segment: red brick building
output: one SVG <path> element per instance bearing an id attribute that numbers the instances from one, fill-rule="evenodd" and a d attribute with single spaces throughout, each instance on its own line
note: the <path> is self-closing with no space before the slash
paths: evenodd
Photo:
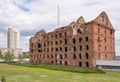
<path id="1" fill-rule="evenodd" d="M 30 61 L 31 63 L 48 64 L 53 64 L 71 66 L 75 66 L 84 67 L 95 68 L 96 66 L 96 60 L 105 59 L 114 59 L 115 57 L 115 36 L 114 38 L 115 31 L 108 17 L 105 12 L 102 12 L 98 17 L 93 20 L 89 22 L 85 22 L 84 18 L 82 16 L 75 22 L 70 23 L 69 25 L 64 27 L 58 28 L 51 32 L 47 33 L 43 30 L 41 30 L 35 34 L 35 36 L 30 38 Z"/>

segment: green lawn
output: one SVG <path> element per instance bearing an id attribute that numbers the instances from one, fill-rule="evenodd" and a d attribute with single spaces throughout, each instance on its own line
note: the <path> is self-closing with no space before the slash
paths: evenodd
<path id="1" fill-rule="evenodd" d="M 5 76 L 7 81 L 8 82 L 120 82 L 120 72 L 106 72 L 106 74 L 89 74 L 77 73 L 67 72 L 59 71 L 51 70 L 40 68 L 34 68 L 19 66 L 10 65 L 4 64 L 0 64 L 0 76 Z"/>

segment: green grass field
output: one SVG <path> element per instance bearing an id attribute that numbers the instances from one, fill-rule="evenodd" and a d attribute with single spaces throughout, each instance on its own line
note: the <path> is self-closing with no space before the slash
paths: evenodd
<path id="1" fill-rule="evenodd" d="M 89 74 L 77 73 L 67 72 L 59 71 L 51 70 L 40 68 L 33 68 L 20 66 L 10 65 L 4 64 L 0 64 L 0 76 L 5 76 L 5 77 L 7 81 L 8 82 L 120 82 L 120 72 L 106 72 L 106 74 Z"/>

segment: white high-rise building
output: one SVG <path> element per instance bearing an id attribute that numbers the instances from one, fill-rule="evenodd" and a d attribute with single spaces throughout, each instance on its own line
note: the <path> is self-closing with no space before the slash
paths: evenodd
<path id="1" fill-rule="evenodd" d="M 11 26 L 8 28 L 7 37 L 7 48 L 0 48 L 0 50 L 2 53 L 3 55 L 5 52 L 9 52 L 13 54 L 15 58 L 18 58 L 19 55 L 22 54 L 22 49 L 20 47 L 20 31 L 17 29 Z"/>
<path id="2" fill-rule="evenodd" d="M 20 31 L 17 29 L 11 26 L 8 28 L 8 48 L 13 49 L 19 49 L 20 47 Z"/>

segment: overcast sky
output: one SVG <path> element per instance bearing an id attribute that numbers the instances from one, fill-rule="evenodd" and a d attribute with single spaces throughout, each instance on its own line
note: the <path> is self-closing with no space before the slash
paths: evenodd
<path id="1" fill-rule="evenodd" d="M 0 48 L 6 48 L 7 46 L 7 33 L 6 35 L 9 26 L 13 26 L 17 28 L 21 31 L 21 46 L 24 52 L 29 50 L 29 38 L 35 34 L 38 31 L 42 29 L 45 29 L 46 33 L 47 32 L 54 30 L 56 27 L 57 29 L 57 8 L 58 0 L 0 0 Z M 105 11 L 107 14 L 116 32 L 115 31 L 116 45 L 116 55 L 120 55 L 120 14 L 120 0 L 60 0 L 60 14 L 61 26 L 65 26 L 72 22 L 72 21 L 76 21 L 80 16 L 83 16 L 87 22 L 88 21 L 92 20 L 95 18 L 103 11 Z"/>

